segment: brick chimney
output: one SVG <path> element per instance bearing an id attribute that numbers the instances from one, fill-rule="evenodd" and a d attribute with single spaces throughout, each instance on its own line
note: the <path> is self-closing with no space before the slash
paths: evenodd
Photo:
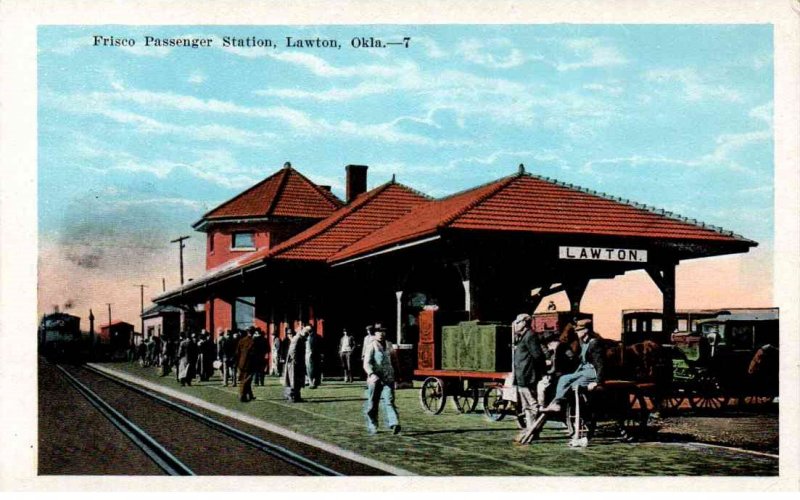
<path id="1" fill-rule="evenodd" d="M 366 192 L 367 188 L 367 172 L 368 166 L 364 165 L 346 165 L 346 203 L 350 203 L 360 194 Z"/>

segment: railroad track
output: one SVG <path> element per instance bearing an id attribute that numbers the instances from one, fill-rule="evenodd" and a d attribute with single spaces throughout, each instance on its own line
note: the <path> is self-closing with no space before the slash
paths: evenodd
<path id="1" fill-rule="evenodd" d="M 344 474 L 284 447 L 243 431 L 162 396 L 92 368 L 83 366 L 82 369 L 139 395 L 205 426 L 250 449 L 264 454 L 301 474 L 317 476 L 340 476 Z M 197 475 L 192 469 L 168 450 L 168 446 L 161 443 L 105 400 L 68 370 L 59 365 L 55 365 L 74 387 L 116 427 L 132 441 L 168 475 Z M 259 462 L 256 456 L 248 455 L 247 462 Z"/>

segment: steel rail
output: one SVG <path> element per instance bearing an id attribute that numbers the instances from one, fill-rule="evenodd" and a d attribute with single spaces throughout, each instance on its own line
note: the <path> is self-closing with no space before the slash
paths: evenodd
<path id="1" fill-rule="evenodd" d="M 88 401 L 93 406 L 138 447 L 166 473 L 173 476 L 195 476 L 194 472 L 143 430 L 111 406 L 92 390 L 61 366 L 56 364 L 55 366 L 65 375 L 67 379 Z"/>
<path id="2" fill-rule="evenodd" d="M 168 407 L 195 419 L 222 433 L 227 435 L 298 468 L 311 475 L 320 476 L 343 476 L 345 475 L 324 465 L 309 459 L 282 446 L 264 440 L 260 438 L 212 418 L 199 412 L 135 385 L 89 366 L 84 366 L 83 368 L 108 379 L 133 391 L 155 400 Z"/>

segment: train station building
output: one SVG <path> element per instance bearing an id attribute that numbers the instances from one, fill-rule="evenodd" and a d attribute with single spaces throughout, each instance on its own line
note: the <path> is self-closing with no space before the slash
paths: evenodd
<path id="1" fill-rule="evenodd" d="M 309 321 L 323 337 L 330 331 L 337 340 L 343 327 L 360 338 L 366 324 L 381 323 L 389 328 L 389 339 L 401 344 L 416 344 L 418 334 L 417 315 L 423 308 L 437 308 L 467 319 L 507 322 L 520 311 L 534 312 L 545 297 L 565 291 L 572 311 L 577 313 L 589 280 L 610 279 L 632 270 L 645 270 L 663 294 L 664 330 L 675 329 L 675 268 L 683 260 L 745 252 L 758 244 L 732 232 L 652 207 L 526 172 L 522 164 L 512 175 L 436 200 L 393 179 L 367 192 L 367 166 L 346 166 L 346 200 L 339 200 L 328 187 L 316 185 L 288 163 L 276 173 L 205 214 L 193 227 L 207 234 L 206 274 L 154 298 L 155 303 L 196 310 L 201 303 L 205 313 L 205 329 L 259 327 L 271 333 Z M 335 349 L 335 342 L 326 342 L 328 348 Z"/>

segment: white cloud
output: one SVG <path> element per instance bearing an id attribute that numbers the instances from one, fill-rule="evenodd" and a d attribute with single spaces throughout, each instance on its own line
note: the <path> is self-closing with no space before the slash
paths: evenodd
<path id="1" fill-rule="evenodd" d="M 411 44 L 416 45 L 421 45 L 424 49 L 426 55 L 431 58 L 435 59 L 439 59 L 448 55 L 439 45 L 436 41 L 428 37 L 413 37 L 411 43 Z"/>
<path id="2" fill-rule="evenodd" d="M 93 40 L 91 36 L 81 36 L 81 37 L 58 39 L 58 45 L 50 49 L 49 51 L 56 54 L 65 55 L 70 55 L 79 50 L 85 48 L 93 46 Z"/>
<path id="3" fill-rule="evenodd" d="M 195 71 L 189 76 L 187 80 L 189 83 L 196 84 L 201 84 L 205 82 L 207 78 L 205 74 L 200 71 Z"/>
<path id="4" fill-rule="evenodd" d="M 307 113 L 285 106 L 261 107 L 248 107 L 225 101 L 201 99 L 193 96 L 130 89 L 121 92 L 62 95 L 51 94 L 43 101 L 53 103 L 65 110 L 75 113 L 99 114 L 117 122 L 133 125 L 142 133 L 174 134 L 197 140 L 218 140 L 253 146 L 267 143 L 262 139 L 275 138 L 275 134 L 264 132 L 254 132 L 216 124 L 202 125 L 181 125 L 169 124 L 134 112 L 112 108 L 110 102 L 129 102 L 158 109 L 174 109 L 186 111 L 241 115 L 262 118 L 278 119 L 288 124 L 299 134 L 318 136 L 333 134 L 396 143 L 407 143 L 421 145 L 433 145 L 440 143 L 427 137 L 397 130 L 394 122 L 363 124 L 345 120 L 337 122 L 313 118 Z"/>
<path id="5" fill-rule="evenodd" d="M 283 89 L 270 89 L 258 90 L 254 92 L 257 95 L 277 97 L 285 99 L 302 99 L 319 101 L 324 102 L 341 102 L 374 95 L 387 94 L 397 88 L 389 83 L 367 82 L 363 82 L 351 87 L 335 87 L 327 90 L 317 91 L 300 90 L 295 88 Z"/>
<path id="6" fill-rule="evenodd" d="M 578 38 L 565 41 L 565 46 L 572 50 L 573 54 L 581 59 L 568 62 L 560 61 L 555 64 L 558 71 L 568 71 L 586 68 L 595 68 L 622 65 L 628 62 L 627 58 L 614 46 L 604 42 L 600 39 L 596 38 Z"/>
<path id="7" fill-rule="evenodd" d="M 461 41 L 457 48 L 457 53 L 464 57 L 465 60 L 486 67 L 496 69 L 507 69 L 517 67 L 525 63 L 528 58 L 518 49 L 507 39 L 495 38 L 487 40 L 469 39 Z"/>
<path id="8" fill-rule="evenodd" d="M 264 147 L 277 137 L 275 133 L 263 132 L 254 132 L 239 128 L 213 123 L 198 125 L 187 125 L 164 122 L 132 111 L 114 108 L 109 102 L 108 96 L 117 94 L 94 93 L 86 95 L 80 94 L 62 95 L 44 92 L 42 96 L 44 104 L 50 104 L 70 113 L 81 114 L 93 114 L 103 116 L 118 123 L 132 126 L 141 133 L 179 136 L 191 140 L 209 142 L 225 142 L 254 147 Z"/>
<path id="9" fill-rule="evenodd" d="M 132 46 L 126 46 L 120 47 L 120 49 L 131 54 L 139 56 L 154 57 L 162 58 L 170 54 L 172 50 L 171 48 L 162 46 L 156 47 L 152 46 L 148 47 L 141 45 L 136 45 Z"/>
<path id="10" fill-rule="evenodd" d="M 721 134 L 715 140 L 715 148 L 710 152 L 693 158 L 685 159 L 657 156 L 635 155 L 627 157 L 610 158 L 587 161 L 582 168 L 583 173 L 592 173 L 594 166 L 613 165 L 623 164 L 633 166 L 644 166 L 667 165 L 695 168 L 723 168 L 739 173 L 755 175 L 754 170 L 741 164 L 737 157 L 737 153 L 746 147 L 772 140 L 772 132 L 768 130 L 760 130 L 741 133 L 727 134 Z"/>
<path id="11" fill-rule="evenodd" d="M 764 122 L 772 128 L 773 124 L 773 118 L 774 110 L 773 101 L 768 102 L 753 108 L 749 111 L 748 116 Z"/>
<path id="12" fill-rule="evenodd" d="M 678 84 L 681 93 L 683 98 L 689 101 L 697 101 L 714 98 L 732 102 L 738 102 L 742 100 L 741 94 L 737 91 L 729 88 L 721 84 L 710 83 L 705 79 L 693 68 L 682 68 L 678 69 L 661 69 L 651 70 L 645 73 L 645 80 L 662 85 Z"/>
<path id="13" fill-rule="evenodd" d="M 624 88 L 617 84 L 588 83 L 590 84 L 585 84 L 582 88 L 593 92 L 597 92 L 604 93 L 615 96 L 622 94 L 624 92 Z"/>

